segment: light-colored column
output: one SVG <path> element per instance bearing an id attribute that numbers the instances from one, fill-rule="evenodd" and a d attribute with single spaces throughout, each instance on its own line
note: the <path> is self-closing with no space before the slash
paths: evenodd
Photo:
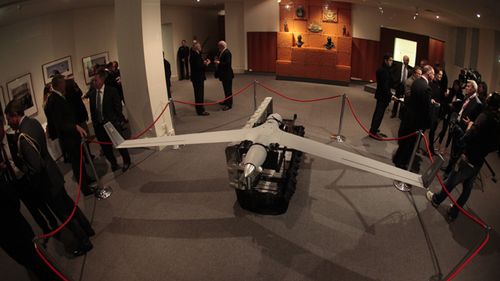
<path id="1" fill-rule="evenodd" d="M 127 110 L 132 132 L 140 131 L 150 124 L 161 112 L 168 100 L 167 95 L 162 52 L 161 9 L 159 0 L 127 0 L 125 1 L 115 1 L 115 20 L 117 44 L 122 82 Z M 151 137 L 174 133 L 170 112 L 167 110 L 150 132 L 145 135 Z"/>
<path id="2" fill-rule="evenodd" d="M 246 35 L 244 31 L 244 15 L 243 2 L 235 2 L 225 1 L 225 38 L 229 48 L 232 54 L 232 68 L 235 73 L 243 73 L 245 70 L 245 39 Z"/>

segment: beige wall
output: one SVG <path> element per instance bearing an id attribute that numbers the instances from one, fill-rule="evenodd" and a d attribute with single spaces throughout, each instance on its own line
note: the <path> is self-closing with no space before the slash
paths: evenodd
<path id="1" fill-rule="evenodd" d="M 246 57 L 245 52 L 246 47 L 245 43 L 244 20 L 244 6 L 242 2 L 225 2 L 225 30 L 226 40 L 228 47 L 231 51 L 232 55 L 232 67 L 235 73 L 242 73 L 246 69 L 245 64 Z"/>
<path id="2" fill-rule="evenodd" d="M 0 27 L 0 36 L 3 40 L 0 46 L 0 82 L 6 92 L 6 83 L 29 72 L 32 76 L 33 89 L 35 94 L 38 113 L 33 116 L 42 123 L 46 121 L 42 106 L 44 81 L 42 71 L 42 64 L 67 56 L 72 56 L 72 64 L 75 80 L 83 91 L 87 90 L 83 75 L 82 57 L 105 51 L 110 52 L 110 59 L 117 59 L 114 38 L 113 7 L 108 6 L 72 11 L 59 12 L 22 21 L 13 24 Z"/>

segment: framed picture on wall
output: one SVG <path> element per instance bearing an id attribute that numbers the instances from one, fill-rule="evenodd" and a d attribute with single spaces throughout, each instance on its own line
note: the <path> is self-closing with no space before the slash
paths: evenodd
<path id="1" fill-rule="evenodd" d="M 329 22 L 338 23 L 338 9 L 328 8 L 327 9 L 323 9 L 323 14 L 322 16 L 323 22 Z"/>
<path id="2" fill-rule="evenodd" d="M 104 53 L 101 53 L 82 58 L 83 69 L 84 71 L 85 81 L 88 85 L 90 83 L 93 76 L 94 76 L 95 66 L 98 65 L 104 65 L 109 62 L 109 57 L 107 52 L 102 52 Z"/>
<path id="3" fill-rule="evenodd" d="M 38 110 L 36 105 L 36 101 L 33 89 L 31 74 L 28 73 L 11 81 L 7 83 L 7 95 L 8 100 L 4 101 L 7 102 L 16 99 L 21 100 L 25 107 L 25 115 L 30 116 L 36 114 Z"/>
<path id="4" fill-rule="evenodd" d="M 45 84 L 46 84 L 50 83 L 53 76 L 57 74 L 60 74 L 65 76 L 69 76 L 73 75 L 71 56 L 66 56 L 68 57 L 61 58 L 47 63 L 43 65 L 42 66 L 43 75 Z"/>
<path id="5" fill-rule="evenodd" d="M 4 94 L 4 89 L 0 84 L 0 108 L 1 112 L 0 115 L 0 119 L 4 121 L 4 124 L 8 123 L 6 121 L 6 119 L 4 113 L 5 107 L 7 103 L 6 104 L 5 92 Z"/>

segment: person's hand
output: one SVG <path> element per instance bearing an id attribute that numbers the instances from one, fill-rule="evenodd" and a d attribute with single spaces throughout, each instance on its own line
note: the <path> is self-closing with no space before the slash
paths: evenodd
<path id="1" fill-rule="evenodd" d="M 394 95 L 392 95 L 391 98 L 393 101 L 398 101 L 398 98 Z"/>
<path id="2" fill-rule="evenodd" d="M 218 65 L 219 63 L 220 65 L 220 62 L 217 58 L 216 60 L 215 58 L 214 63 Z"/>
<path id="3" fill-rule="evenodd" d="M 83 128 L 78 125 L 76 125 L 76 128 L 82 139 L 86 137 L 87 137 L 87 133 Z"/>

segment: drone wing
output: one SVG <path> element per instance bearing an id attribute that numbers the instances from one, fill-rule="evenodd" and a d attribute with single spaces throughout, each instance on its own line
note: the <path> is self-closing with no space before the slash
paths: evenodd
<path id="1" fill-rule="evenodd" d="M 403 182 L 415 186 L 424 187 L 424 182 L 421 175 L 410 172 L 369 158 L 315 141 L 284 132 L 281 132 L 279 144 L 294 149 L 336 162 L 362 170 L 385 177 Z"/>
<path id="2" fill-rule="evenodd" d="M 177 145 L 200 144 L 215 143 L 234 142 L 246 140 L 252 140 L 252 129 L 243 129 L 222 131 L 201 133 L 167 136 L 129 140 L 124 140 L 120 134 L 111 123 L 107 122 L 104 126 L 107 133 L 113 143 L 114 146 L 118 148 L 130 148 L 145 147 L 158 146 Z"/>

